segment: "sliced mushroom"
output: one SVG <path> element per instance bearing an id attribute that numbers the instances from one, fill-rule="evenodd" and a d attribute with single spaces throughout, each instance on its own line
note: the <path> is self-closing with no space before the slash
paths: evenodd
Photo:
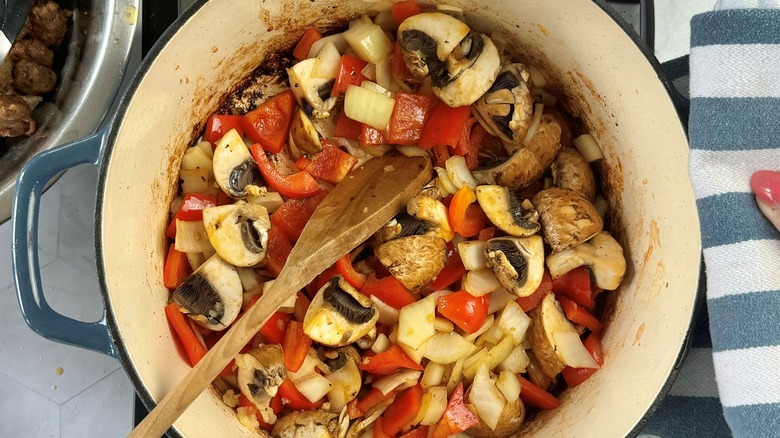
<path id="1" fill-rule="evenodd" d="M 407 213 L 415 218 L 428 224 L 428 230 L 424 235 L 440 237 L 449 243 L 454 237 L 454 232 L 449 223 L 447 208 L 439 201 L 431 197 L 423 195 L 418 195 L 410 200 L 407 204 Z"/>
<path id="2" fill-rule="evenodd" d="M 341 428 L 338 414 L 321 410 L 311 410 L 307 411 L 294 411 L 287 414 L 277 421 L 270 434 L 275 438 L 335 438 L 339 436 Z"/>
<path id="3" fill-rule="evenodd" d="M 567 319 L 554 295 L 551 293 L 546 296 L 538 307 L 530 311 L 528 315 L 533 320 L 529 330 L 528 339 L 532 350 L 541 370 L 546 376 L 553 378 L 559 374 L 566 365 L 560 352 L 555 339 L 555 333 L 572 332 L 577 332 L 571 322 Z"/>
<path id="4" fill-rule="evenodd" d="M 431 230 L 431 225 L 424 221 L 418 219 L 405 212 L 401 212 L 392 219 L 377 232 L 377 239 L 380 244 L 397 238 L 406 237 L 414 235 L 423 235 Z"/>
<path id="5" fill-rule="evenodd" d="M 565 147 L 560 149 L 556 158 L 552 165 L 553 184 L 557 187 L 571 190 L 581 194 L 590 201 L 594 200 L 596 191 L 594 175 L 588 163 L 580 153 L 574 148 Z"/>
<path id="6" fill-rule="evenodd" d="M 600 288 L 606 290 L 615 290 L 621 283 L 626 270 L 626 262 L 621 245 L 607 232 L 601 231 L 589 240 L 574 247 L 548 256 L 547 264 L 553 279 L 558 278 L 576 267 L 587 265 L 590 269 L 596 284 Z"/>
<path id="7" fill-rule="evenodd" d="M 530 74 L 527 68 L 521 63 L 505 65 L 499 73 L 495 81 L 485 94 L 474 104 L 475 113 L 481 124 L 490 133 L 511 144 L 521 144 L 525 138 L 529 128 L 533 114 L 534 101 L 528 86 Z"/>
<path id="8" fill-rule="evenodd" d="M 418 290 L 435 279 L 444 266 L 446 258 L 446 242 L 439 237 L 418 235 L 400 238 L 382 244 L 376 251 L 376 255 L 382 265 L 408 289 L 412 291 Z"/>
<path id="9" fill-rule="evenodd" d="M 485 254 L 488 267 L 491 267 L 496 277 L 505 289 L 521 297 L 529 296 L 538 288 L 541 283 L 544 271 L 544 248 L 541 236 L 532 236 L 527 238 L 509 237 L 501 237 L 488 240 L 485 245 Z"/>
<path id="10" fill-rule="evenodd" d="M 543 114 L 539 128 L 528 146 L 518 149 L 507 159 L 476 169 L 472 173 L 475 179 L 481 184 L 498 184 L 513 189 L 517 189 L 525 187 L 539 179 L 550 166 L 555 158 L 560 148 L 561 126 L 553 115 Z"/>
<path id="11" fill-rule="evenodd" d="M 501 60 L 498 51 L 490 38 L 483 34 L 474 32 L 470 32 L 445 60 L 444 67 L 437 72 L 431 73 L 432 85 L 434 94 L 450 107 L 458 107 L 471 105 L 490 89 L 500 69 Z"/>
<path id="12" fill-rule="evenodd" d="M 260 174 L 255 161 L 249 152 L 245 143 L 236 130 L 232 129 L 225 134 L 218 142 L 213 155 L 213 169 L 216 182 L 223 191 L 234 198 L 244 198 L 249 194 L 259 194 L 259 186 L 263 186 L 263 180 Z"/>
<path id="13" fill-rule="evenodd" d="M 556 377 L 549 376 L 542 371 L 539 361 L 532 350 L 528 350 L 527 355 L 529 360 L 526 368 L 530 381 L 535 385 L 549 392 L 553 387 L 557 381 Z"/>
<path id="14" fill-rule="evenodd" d="M 493 430 L 484 423 L 481 419 L 477 425 L 467 430 L 467 433 L 475 438 L 508 438 L 517 432 L 520 428 L 525 418 L 525 407 L 521 399 L 517 398 L 514 402 L 507 402 L 503 409 L 495 430 Z"/>
<path id="15" fill-rule="evenodd" d="M 317 130 L 309 118 L 303 110 L 299 109 L 293 117 L 291 121 L 288 144 L 291 150 L 293 157 L 297 159 L 301 154 L 315 154 L 322 151 L 323 147 Z"/>
<path id="16" fill-rule="evenodd" d="M 427 196 L 440 201 L 443 197 L 441 192 L 437 184 L 438 178 L 434 178 L 425 185 L 421 191 L 419 195 Z"/>
<path id="17" fill-rule="evenodd" d="M 261 346 L 246 353 L 237 355 L 235 361 L 237 368 L 237 379 L 239 388 L 242 394 L 254 403 L 267 423 L 274 423 L 276 416 L 270 406 L 271 398 L 277 394 L 279 387 L 287 376 L 281 347 L 277 344 L 261 345 Z"/>
<path id="18" fill-rule="evenodd" d="M 501 230 L 512 236 L 521 237 L 527 237 L 535 234 L 540 230 L 539 217 L 530 200 L 526 199 L 521 200 L 514 192 L 505 187 L 494 185 L 481 185 L 476 187 L 476 194 L 478 203 L 492 223 Z"/>
<path id="19" fill-rule="evenodd" d="M 177 287 L 172 294 L 172 298 L 176 303 L 187 311 L 190 317 L 203 326 L 211 330 L 220 331 L 224 329 L 235 320 L 241 308 L 243 291 L 241 280 L 235 268 L 224 260 L 218 255 L 214 255 L 202 264 Z"/>
<path id="20" fill-rule="evenodd" d="M 356 341 L 375 327 L 379 314 L 371 300 L 356 290 L 341 276 L 335 276 L 318 291 L 311 303 L 306 313 L 303 324 L 304 332 L 313 340 L 322 344 L 335 347 L 348 345 Z"/>
<path id="21" fill-rule="evenodd" d="M 242 267 L 247 267 L 256 265 L 262 261 L 266 254 L 270 221 L 266 208 L 258 204 L 251 204 L 240 201 L 236 203 L 203 209 L 203 221 L 210 242 L 219 255 L 225 260 L 235 266 Z"/>
<path id="22" fill-rule="evenodd" d="M 541 191 L 533 197 L 532 202 L 540 214 L 545 240 L 551 247 L 553 252 L 559 252 L 577 245 L 589 239 L 602 230 L 603 226 L 603 220 L 591 202 L 580 194 L 569 189 L 555 188 L 550 188 Z"/>
<path id="23" fill-rule="evenodd" d="M 338 357 L 325 361 L 331 371 L 325 376 L 331 383 L 332 387 L 328 394 L 328 400 L 330 404 L 330 411 L 335 412 L 339 412 L 345 407 L 347 403 L 355 399 L 357 396 L 362 384 L 362 378 L 360 368 L 359 370 L 360 357 L 356 349 L 351 346 L 347 346 L 336 351 Z"/>
<path id="24" fill-rule="evenodd" d="M 336 102 L 336 98 L 331 96 L 331 92 L 335 81 L 332 79 L 314 78 L 312 72 L 317 58 L 310 58 L 299 62 L 287 70 L 288 75 L 290 82 L 290 87 L 300 106 L 307 115 L 316 118 L 328 118 Z"/>
<path id="25" fill-rule="evenodd" d="M 437 12 L 428 12 L 412 16 L 403 21 L 398 28 L 398 40 L 404 60 L 411 73 L 420 80 L 445 68 L 444 61 L 470 32 L 470 28 L 464 23 L 457 19 L 445 14 Z"/>

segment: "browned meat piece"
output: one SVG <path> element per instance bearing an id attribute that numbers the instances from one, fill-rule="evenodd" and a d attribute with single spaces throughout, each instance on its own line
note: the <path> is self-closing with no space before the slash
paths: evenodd
<path id="1" fill-rule="evenodd" d="M 27 39 L 25 40 L 17 40 L 13 45 L 9 52 L 8 56 L 12 61 L 17 62 L 22 59 L 26 59 L 38 64 L 49 67 L 52 66 L 54 58 L 54 52 L 44 44 L 38 40 L 32 39 Z"/>
<path id="2" fill-rule="evenodd" d="M 14 65 L 13 74 L 13 85 L 21 94 L 34 95 L 42 95 L 54 89 L 57 79 L 56 74 L 48 67 L 37 64 L 28 60 L 22 59 Z"/>
<path id="3" fill-rule="evenodd" d="M 12 80 L 13 64 L 10 60 L 6 59 L 0 65 L 0 94 L 4 94 L 11 88 L 12 84 Z"/>
<path id="4" fill-rule="evenodd" d="M 28 104 L 21 97 L 13 95 L 2 95 L 0 98 L 0 137 L 13 137 L 25 135 L 31 135 L 35 130 L 36 124 L 32 117 L 32 111 Z"/>
<path id="5" fill-rule="evenodd" d="M 72 13 L 68 10 L 60 9 L 59 5 L 52 1 L 42 1 L 33 6 L 29 15 L 30 27 L 30 35 L 34 38 L 39 40 L 49 46 L 56 46 L 61 43 L 68 29 L 67 22 Z"/>

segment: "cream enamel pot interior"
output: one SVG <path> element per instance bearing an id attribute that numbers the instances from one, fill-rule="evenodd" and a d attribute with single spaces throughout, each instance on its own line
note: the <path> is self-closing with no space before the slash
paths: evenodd
<path id="1" fill-rule="evenodd" d="M 167 247 L 164 234 L 170 202 L 175 194 L 179 164 L 184 149 L 194 141 L 204 120 L 218 107 L 222 98 L 262 63 L 267 53 L 292 46 L 307 27 L 324 29 L 368 11 L 372 3 L 334 0 L 215 0 L 197 3 L 164 35 L 141 66 L 108 131 L 38 156 L 21 172 L 15 206 L 14 259 L 20 302 L 29 325 L 46 337 L 118 356 L 147 407 L 153 407 L 190 369 L 177 348 L 162 309 L 170 296 L 162 283 L 162 267 Z M 524 428 L 523 436 L 622 436 L 636 433 L 644 416 L 665 392 L 684 351 L 697 298 L 700 254 L 700 235 L 694 199 L 687 172 L 687 140 L 660 67 L 645 47 L 628 36 L 603 4 L 585 0 L 452 0 L 447 3 L 463 7 L 475 20 L 477 29 L 504 33 L 517 57 L 540 65 L 572 114 L 580 118 L 601 144 L 605 157 L 601 166 L 611 210 L 611 228 L 624 246 L 629 266 L 624 285 L 608 297 L 604 367 L 587 382 L 563 393 L 561 408 L 536 415 Z M 41 188 L 51 176 L 80 162 L 93 162 L 99 169 L 95 230 L 99 277 L 107 311 L 104 320 L 87 324 L 55 314 L 46 304 L 38 275 L 36 227 Z M 250 436 L 212 389 L 203 393 L 174 425 L 174 433 L 187 437 Z"/>

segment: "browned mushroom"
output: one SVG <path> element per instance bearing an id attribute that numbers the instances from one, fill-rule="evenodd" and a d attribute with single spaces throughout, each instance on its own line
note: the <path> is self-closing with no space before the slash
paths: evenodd
<path id="1" fill-rule="evenodd" d="M 446 260 L 446 244 L 443 239 L 433 236 L 414 235 L 412 236 L 395 239 L 380 245 L 376 251 L 379 261 L 408 289 L 414 291 L 418 290 L 433 280 L 443 268 Z"/>
<path id="2" fill-rule="evenodd" d="M 572 247 L 588 240 L 603 229 L 603 220 L 591 202 L 580 194 L 569 189 L 551 188 L 538 192 L 531 201 L 537 209 L 541 219 L 545 240 L 551 247 L 553 252 L 559 252 Z"/>
<path id="3" fill-rule="evenodd" d="M 594 200 L 596 191 L 594 175 L 588 163 L 576 149 L 567 147 L 561 149 L 552 165 L 553 184 L 557 187 L 571 190 L 581 194 L 590 201 Z"/>
<path id="4" fill-rule="evenodd" d="M 339 436 L 341 428 L 338 414 L 321 410 L 311 410 L 309 411 L 296 411 L 288 413 L 277 421 L 272 430 L 271 435 L 275 438 L 309 438 L 313 437 L 322 438 L 335 438 Z"/>

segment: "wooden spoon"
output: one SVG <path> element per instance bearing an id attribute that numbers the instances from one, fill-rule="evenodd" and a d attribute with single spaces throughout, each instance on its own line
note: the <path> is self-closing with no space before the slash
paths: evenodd
<path id="1" fill-rule="evenodd" d="M 310 282 L 320 273 L 367 239 L 402 209 L 411 198 L 415 196 L 432 177 L 431 161 L 426 157 L 406 157 L 392 152 L 381 157 L 373 159 L 351 173 L 328 194 L 315 211 L 302 233 L 277 279 L 269 289 L 228 331 L 194 368 L 171 390 L 129 436 L 142 438 L 162 436 L 173 423 L 253 337 L 259 329 L 284 302 Z"/>

